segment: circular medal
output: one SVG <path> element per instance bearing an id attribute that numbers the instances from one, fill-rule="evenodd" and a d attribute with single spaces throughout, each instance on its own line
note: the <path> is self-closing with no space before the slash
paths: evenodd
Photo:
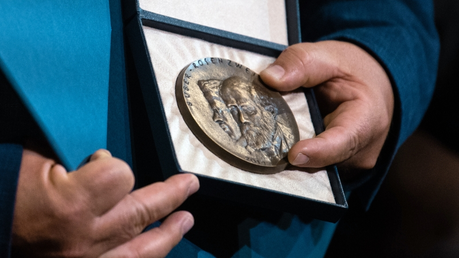
<path id="1" fill-rule="evenodd" d="M 178 106 L 184 120 L 192 132 L 207 148 L 221 159 L 238 168 L 255 173 L 270 174 L 282 171 L 289 164 L 286 157 L 291 146 L 299 140 L 299 131 L 294 117 L 288 105 L 279 93 L 270 89 L 260 80 L 259 75 L 248 68 L 236 62 L 222 58 L 208 57 L 192 62 L 181 71 L 176 81 L 176 95 Z"/>

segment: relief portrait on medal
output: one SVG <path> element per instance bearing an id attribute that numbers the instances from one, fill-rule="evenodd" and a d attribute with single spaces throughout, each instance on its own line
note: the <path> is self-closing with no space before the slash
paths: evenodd
<path id="1" fill-rule="evenodd" d="M 176 95 L 178 107 L 187 126 L 205 147 L 221 159 L 234 166 L 247 171 L 265 174 L 281 172 L 288 164 L 286 157 L 291 146 L 299 140 L 299 134 L 298 127 L 292 112 L 280 93 L 268 89 L 260 80 L 258 74 L 243 65 L 227 59 L 210 57 L 197 60 L 185 67 L 178 76 L 176 86 Z"/>
<path id="2" fill-rule="evenodd" d="M 285 157 L 291 147 L 284 134 L 284 125 L 277 120 L 278 107 L 270 98 L 266 89 L 237 76 L 233 76 L 223 80 L 212 79 L 198 81 L 199 86 L 210 106 L 213 110 L 213 121 L 219 125 L 237 144 L 244 147 L 255 158 L 259 160 L 269 160 L 270 163 L 275 164 Z"/>

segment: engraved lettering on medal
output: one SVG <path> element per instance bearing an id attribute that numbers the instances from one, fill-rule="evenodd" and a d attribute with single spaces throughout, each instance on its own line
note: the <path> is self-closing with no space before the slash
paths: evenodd
<path id="1" fill-rule="evenodd" d="M 245 159 L 248 161 L 253 162 L 257 162 L 257 160 L 251 157 L 247 157 L 246 155 Z"/>

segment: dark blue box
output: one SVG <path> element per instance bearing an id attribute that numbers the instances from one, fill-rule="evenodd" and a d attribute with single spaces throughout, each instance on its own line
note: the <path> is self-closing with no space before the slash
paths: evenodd
<path id="1" fill-rule="evenodd" d="M 129 83 L 131 99 L 143 99 L 131 104 L 133 143 L 133 160 L 139 187 L 158 180 L 162 180 L 174 174 L 188 172 L 181 169 L 174 148 L 166 115 L 146 39 L 143 26 L 149 27 L 166 32 L 202 40 L 207 42 L 272 57 L 278 56 L 287 46 L 192 23 L 147 11 L 140 8 L 138 3 L 130 5 L 126 3 L 125 10 L 127 44 L 132 52 L 133 60 L 127 60 Z M 283 211 L 328 221 L 336 222 L 343 215 L 347 208 L 347 204 L 342 188 L 336 167 L 328 167 L 327 172 L 335 203 L 279 192 L 208 176 L 197 174 L 201 183 L 199 194 L 215 197 L 259 207 Z M 290 45 L 301 41 L 297 1 L 287 0 L 285 7 L 287 15 L 288 41 Z M 316 134 L 323 132 L 323 123 L 312 90 L 306 88 L 304 92 L 307 100 L 312 121 Z"/>

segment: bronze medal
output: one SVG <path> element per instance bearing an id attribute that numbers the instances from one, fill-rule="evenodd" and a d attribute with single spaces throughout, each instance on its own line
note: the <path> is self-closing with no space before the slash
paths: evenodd
<path id="1" fill-rule="evenodd" d="M 264 85 L 257 74 L 248 68 L 238 63 L 222 58 L 209 57 L 195 61 L 184 68 L 179 74 L 176 84 L 176 96 L 179 109 L 187 125 L 197 138 L 211 151 L 221 159 L 236 167 L 247 171 L 264 174 L 270 174 L 282 171 L 289 164 L 286 157 L 291 146 L 299 140 L 299 131 L 294 117 L 288 105 L 279 93 L 270 89 Z"/>

